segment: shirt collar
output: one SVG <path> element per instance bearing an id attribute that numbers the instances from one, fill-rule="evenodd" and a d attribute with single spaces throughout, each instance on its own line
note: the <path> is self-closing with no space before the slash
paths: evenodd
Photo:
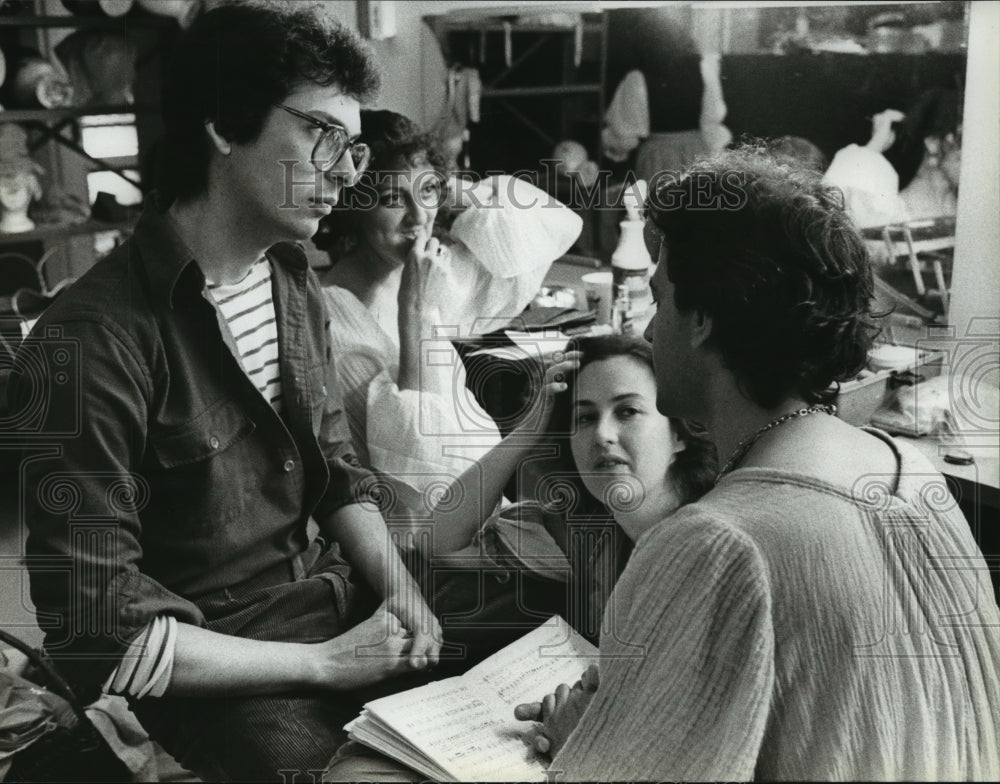
<path id="1" fill-rule="evenodd" d="M 147 203 L 136 225 L 133 236 L 139 256 L 147 274 L 154 297 L 160 298 L 167 307 L 172 307 L 174 290 L 177 282 L 186 268 L 194 262 L 193 254 L 174 229 L 161 209 L 156 194 L 151 194 L 147 199 Z"/>
<path id="2" fill-rule="evenodd" d="M 199 290 L 205 286 L 205 278 L 197 264 L 193 254 L 176 231 L 160 207 L 155 193 L 147 197 L 147 204 L 135 227 L 134 239 L 151 286 L 154 297 L 159 297 L 168 308 L 173 308 L 178 280 L 192 267 L 197 278 L 197 285 Z M 308 267 L 308 259 L 300 243 L 280 242 L 267 251 L 268 258 L 283 266 L 300 270 Z"/>

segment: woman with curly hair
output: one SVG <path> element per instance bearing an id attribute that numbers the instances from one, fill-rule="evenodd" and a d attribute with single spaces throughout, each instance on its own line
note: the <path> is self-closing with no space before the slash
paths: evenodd
<path id="1" fill-rule="evenodd" d="M 703 422 L 724 461 L 714 489 L 642 535 L 608 605 L 617 612 L 612 633 L 602 633 L 600 671 L 518 710 L 519 717 L 544 721 L 533 742 L 555 753 L 549 772 L 574 780 L 890 780 L 997 779 L 1000 773 L 1000 617 L 985 561 L 943 478 L 919 452 L 873 428 L 857 429 L 832 415 L 837 386 L 863 367 L 875 329 L 870 310 L 873 284 L 866 248 L 833 190 L 822 185 L 817 174 L 784 167 L 758 149 L 744 149 L 695 164 L 680 178 L 664 184 L 648 198 L 648 242 L 659 262 L 652 284 L 658 309 L 645 335 L 652 342 L 659 411 Z"/>

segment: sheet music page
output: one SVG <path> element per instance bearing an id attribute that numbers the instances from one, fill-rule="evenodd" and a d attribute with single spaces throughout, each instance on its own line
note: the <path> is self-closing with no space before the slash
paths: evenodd
<path id="1" fill-rule="evenodd" d="M 575 682 L 589 663 L 596 658 L 596 648 L 580 638 L 573 639 L 570 628 L 560 618 L 547 623 L 463 675 L 376 700 L 365 706 L 368 711 L 460 781 L 493 780 L 544 780 L 545 765 L 520 738 L 529 725 L 513 718 L 513 707 L 519 702 L 537 700 L 563 682 Z"/>
<path id="2" fill-rule="evenodd" d="M 390 727 L 365 710 L 362 715 L 345 727 L 349 732 L 350 738 L 382 751 L 398 761 L 435 781 L 447 781 L 452 778 L 445 770 L 431 760 L 419 749 Z"/>
<path id="3" fill-rule="evenodd" d="M 468 671 L 463 677 L 481 680 L 512 710 L 515 705 L 539 700 L 562 683 L 574 684 L 589 665 L 597 660 L 598 649 L 575 632 L 562 618 L 555 617 Z"/>
<path id="4" fill-rule="evenodd" d="M 392 695 L 367 704 L 366 709 L 382 723 L 417 747 L 433 762 L 448 771 L 454 779 L 462 781 L 489 780 L 540 780 L 544 772 L 544 766 L 519 737 L 528 724 L 514 720 L 511 709 L 494 694 L 486 693 L 484 687 L 468 681 L 463 676 L 433 683 L 396 695 Z"/>

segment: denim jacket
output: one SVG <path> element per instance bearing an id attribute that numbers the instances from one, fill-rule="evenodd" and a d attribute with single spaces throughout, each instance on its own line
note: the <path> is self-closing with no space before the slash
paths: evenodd
<path id="1" fill-rule="evenodd" d="M 367 499 L 365 484 L 370 475 L 355 459 L 344 417 L 327 335 L 328 321 L 319 285 L 300 246 L 281 243 L 270 250 L 285 409 L 279 417 L 241 368 L 230 333 L 208 292 L 199 265 L 163 216 L 150 206 L 139 220 L 132 237 L 78 280 L 45 312 L 20 350 L 9 394 L 22 442 L 30 446 L 22 463 L 23 513 L 29 529 L 26 552 L 32 595 L 48 652 L 74 681 L 91 686 L 110 672 L 128 641 L 156 615 L 166 613 L 196 625 L 205 622 L 197 597 L 251 579 L 302 553 L 307 547 L 306 524 L 310 514 L 320 520 L 342 506 Z"/>

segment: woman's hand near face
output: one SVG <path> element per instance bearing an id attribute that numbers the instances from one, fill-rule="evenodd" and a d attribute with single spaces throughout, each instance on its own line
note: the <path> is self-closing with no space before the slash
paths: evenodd
<path id="1" fill-rule="evenodd" d="M 404 264 L 397 297 L 398 311 L 397 318 L 400 340 L 400 363 L 397 384 L 400 389 L 421 389 L 431 392 L 442 392 L 450 383 L 452 375 L 450 368 L 442 367 L 436 375 L 429 366 L 421 369 L 422 342 L 434 336 L 434 328 L 444 323 L 441 306 L 449 297 L 450 276 L 448 275 L 450 252 L 437 238 L 422 230 L 418 234 Z"/>
<path id="2" fill-rule="evenodd" d="M 557 395 L 566 391 L 567 387 L 566 379 L 579 368 L 580 351 L 557 352 L 548 359 L 551 363 L 546 366 L 542 386 L 537 394 L 533 405 L 516 429 L 518 433 L 540 435 L 546 432 L 555 404 Z"/>
<path id="3" fill-rule="evenodd" d="M 440 310 L 440 303 L 447 299 L 449 278 L 447 274 L 451 251 L 435 237 L 421 230 L 417 236 L 404 264 L 398 295 L 399 315 L 401 334 L 405 321 L 414 318 L 425 320 Z"/>

